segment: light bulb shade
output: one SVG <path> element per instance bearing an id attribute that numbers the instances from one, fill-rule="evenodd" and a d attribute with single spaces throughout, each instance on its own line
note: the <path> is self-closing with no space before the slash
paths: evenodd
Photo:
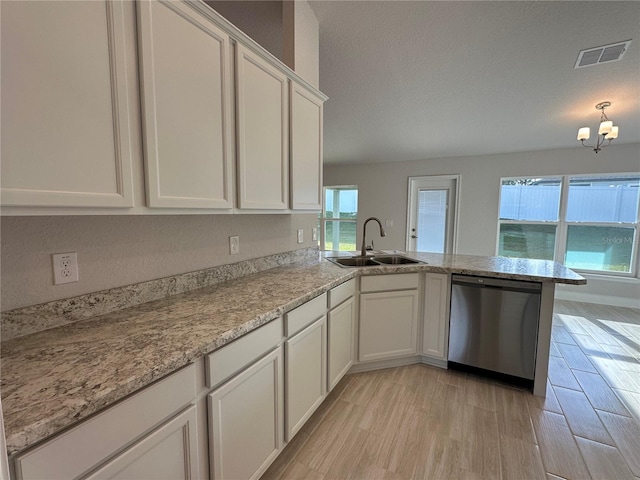
<path id="1" fill-rule="evenodd" d="M 612 126 L 611 130 L 605 137 L 605 138 L 610 140 L 614 139 L 618 137 L 618 126 Z"/>
<path id="2" fill-rule="evenodd" d="M 590 128 L 588 127 L 583 127 L 579 128 L 578 133 L 577 140 L 585 140 L 589 139 L 590 135 Z"/>
<path id="3" fill-rule="evenodd" d="M 612 121 L 602 121 L 600 125 L 598 134 L 599 133 L 601 135 L 605 135 L 611 132 L 613 125 Z"/>

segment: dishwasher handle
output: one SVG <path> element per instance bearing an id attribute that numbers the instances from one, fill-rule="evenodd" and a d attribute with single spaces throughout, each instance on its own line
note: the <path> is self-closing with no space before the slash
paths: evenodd
<path id="1" fill-rule="evenodd" d="M 452 285 L 463 285 L 468 287 L 500 289 L 525 292 L 540 293 L 542 289 L 541 283 L 525 281 L 494 278 L 474 276 L 453 274 L 452 277 Z"/>

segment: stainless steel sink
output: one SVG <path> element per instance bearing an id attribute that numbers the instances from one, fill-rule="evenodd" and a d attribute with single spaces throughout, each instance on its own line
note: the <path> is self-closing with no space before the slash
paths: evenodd
<path id="1" fill-rule="evenodd" d="M 375 261 L 370 257 L 330 257 L 326 259 L 332 262 L 341 266 L 350 267 L 375 266 L 380 266 L 381 264 Z"/>
<path id="2" fill-rule="evenodd" d="M 357 267 L 374 266 L 397 265 L 401 265 L 420 264 L 425 262 L 423 262 L 400 255 L 383 255 L 377 256 L 371 256 L 365 257 L 361 256 L 345 257 L 327 257 L 326 259 L 331 262 L 343 267 Z"/>
<path id="3" fill-rule="evenodd" d="M 374 260 L 382 264 L 396 265 L 411 264 L 418 264 L 423 262 L 403 256 L 399 255 L 390 255 L 386 256 L 374 256 Z"/>

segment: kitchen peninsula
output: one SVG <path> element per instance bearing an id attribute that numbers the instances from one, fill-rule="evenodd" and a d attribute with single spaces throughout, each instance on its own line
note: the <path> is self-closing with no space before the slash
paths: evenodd
<path id="1" fill-rule="evenodd" d="M 331 263 L 314 249 L 310 249 L 305 258 L 291 256 L 294 261 L 243 276 L 227 281 L 218 280 L 200 288 L 81 321 L 21 336 L 13 324 L 15 338 L 2 342 L 2 405 L 4 410 L 7 448 L 10 456 L 23 451 L 44 439 L 91 416 L 139 390 L 193 363 L 200 364 L 203 357 L 260 328 L 281 320 L 282 316 L 315 302 L 328 291 L 330 303 L 333 291 L 346 282 L 380 275 L 439 274 L 450 281 L 451 274 L 465 274 L 542 283 L 540 332 L 534 394 L 544 395 L 546 382 L 555 283 L 586 284 L 586 279 L 557 263 L 547 261 L 490 257 L 412 253 L 407 255 L 425 263 L 410 265 L 342 268 Z M 20 317 L 16 311 L 7 312 L 4 319 Z M 38 308 L 28 307 L 37 322 Z M 281 328 L 277 333 L 277 343 L 284 337 Z M 326 315 L 327 303 L 324 299 L 321 315 Z M 295 333 L 290 325 L 286 336 Z M 357 339 L 357 319 L 353 330 Z"/>

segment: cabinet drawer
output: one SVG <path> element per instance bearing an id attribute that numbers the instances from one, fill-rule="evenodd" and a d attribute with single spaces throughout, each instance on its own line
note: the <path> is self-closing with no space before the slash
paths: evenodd
<path id="1" fill-rule="evenodd" d="M 386 291 L 397 290 L 414 289 L 418 288 L 419 280 L 419 273 L 412 273 L 410 274 L 400 274 L 378 275 L 361 277 L 361 283 L 360 288 L 361 292 Z"/>
<path id="2" fill-rule="evenodd" d="M 286 335 L 290 336 L 301 330 L 308 325 L 325 314 L 327 309 L 327 294 L 323 292 L 323 294 L 315 298 L 292 310 L 286 314 Z"/>
<path id="3" fill-rule="evenodd" d="M 282 316 L 238 339 L 228 345 L 205 356 L 207 388 L 212 388 L 218 385 L 277 345 L 282 340 Z"/>
<path id="4" fill-rule="evenodd" d="M 335 307 L 343 302 L 347 299 L 355 294 L 355 279 L 352 279 L 334 288 L 329 291 L 329 307 L 330 309 Z"/>
<path id="5" fill-rule="evenodd" d="M 16 457 L 16 478 L 21 480 L 42 479 L 50 480 L 76 478 L 105 459 L 185 406 L 195 398 L 196 390 L 196 367 L 192 364 L 148 387 L 34 449 Z"/>

